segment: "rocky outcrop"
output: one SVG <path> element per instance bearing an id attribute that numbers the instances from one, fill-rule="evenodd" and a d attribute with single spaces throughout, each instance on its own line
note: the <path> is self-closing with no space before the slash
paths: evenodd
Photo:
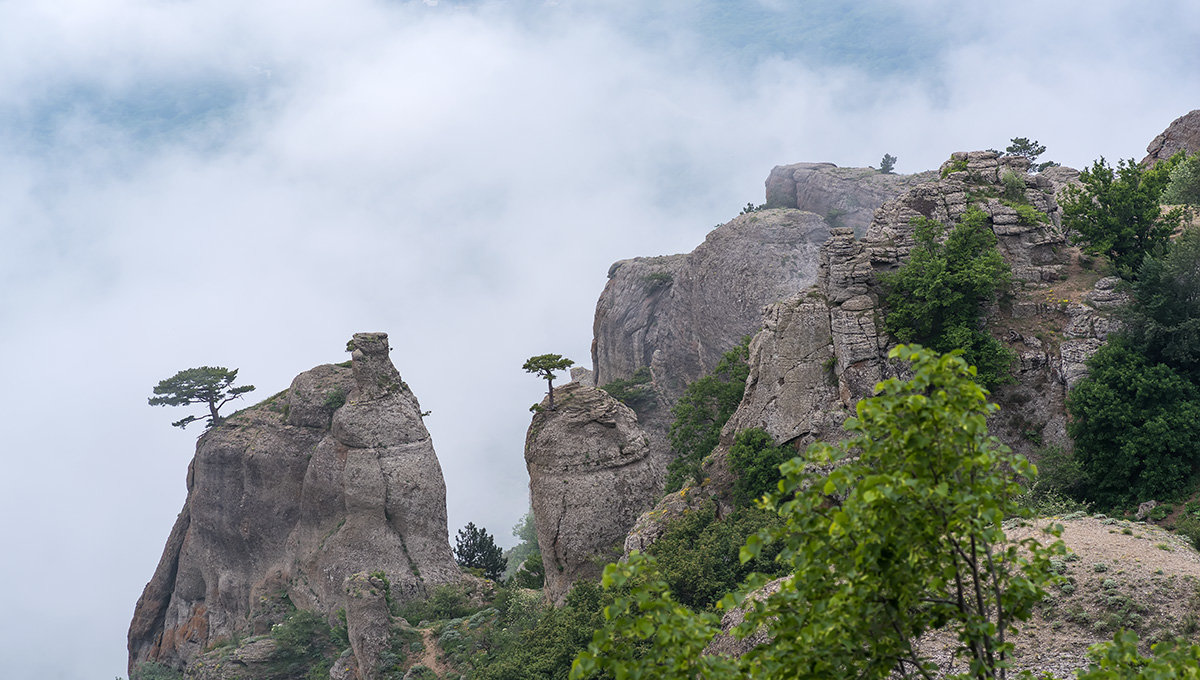
<path id="1" fill-rule="evenodd" d="M 765 429 L 776 441 L 802 449 L 814 440 L 833 441 L 843 437 L 842 424 L 859 400 L 872 394 L 875 384 L 901 370 L 886 359 L 892 340 L 883 331 L 878 272 L 893 270 L 906 261 L 915 241 L 913 219 L 921 216 L 949 224 L 959 221 L 971 205 L 983 211 L 1014 277 L 1010 292 L 985 312 L 988 330 L 1017 354 L 1013 383 L 998 388 L 993 395 L 1003 408 L 989 423 L 994 434 L 1017 451 L 1031 455 L 1040 445 L 1069 445 L 1065 431 L 1066 389 L 1086 371 L 1084 363 L 1112 328 L 1108 312 L 1121 301 L 1113 281 L 1079 268 L 1076 252 L 1069 249 L 1061 228 L 1055 195 L 1074 175 L 1070 169 L 1055 168 L 1049 175 L 1027 173 L 1028 161 L 991 152 L 954 153 L 937 180 L 919 184 L 881 206 L 865 236 L 857 240 L 850 228 L 833 229 L 822 250 L 817 285 L 765 308 L 763 329 L 752 341 L 746 395 L 723 431 L 720 444 L 705 463 L 706 485 L 670 496 L 640 518 L 626 541 L 626 550 L 644 549 L 661 533 L 663 525 L 697 504 L 697 494 L 726 501 L 734 479 L 724 459 L 737 431 L 753 427 Z M 1003 177 L 1010 172 L 1024 183 L 1023 202 L 1047 216 L 1044 221 L 1033 220 L 1002 198 Z"/>
<path id="2" fill-rule="evenodd" d="M 926 172 L 913 175 L 885 174 L 871 168 L 841 168 L 831 163 L 798 163 L 773 168 L 766 181 L 766 207 L 771 208 L 790 208 L 808 211 L 824 217 L 830 227 L 849 227 L 861 236 L 871 223 L 875 210 L 888 200 L 895 197 L 915 185 L 936 178 L 935 172 Z"/>
<path id="3" fill-rule="evenodd" d="M 137 605 L 129 633 L 130 665 L 150 660 L 182 668 L 216 642 L 266 632 L 288 612 L 279 602 L 326 614 L 334 622 L 337 610 L 357 611 L 347 605 L 347 579 L 362 572 L 382 572 L 390 582 L 392 596 L 399 600 L 422 597 L 432 586 L 460 579 L 447 539 L 445 485 L 417 400 L 391 363 L 386 333 L 355 334 L 350 365 L 322 365 L 298 376 L 289 389 L 222 422 L 201 436 L 188 475 L 188 496 L 155 573 Z M 368 624 L 365 620 L 349 622 L 352 630 Z"/>
<path id="4" fill-rule="evenodd" d="M 603 565 L 620 555 L 620 544 L 638 516 L 651 505 L 662 487 L 664 469 L 651 457 L 648 436 L 638 427 L 635 413 L 603 391 L 573 381 L 555 390 L 555 410 L 544 408 L 535 413 L 526 438 L 525 453 L 538 540 L 545 569 L 545 592 L 550 601 L 561 604 L 576 580 L 598 578 Z"/>
<path id="5" fill-rule="evenodd" d="M 1142 164 L 1150 166 L 1181 151 L 1193 154 L 1200 152 L 1200 110 L 1194 110 L 1176 119 L 1160 134 L 1153 139 L 1147 148 L 1147 156 L 1142 159 Z"/>

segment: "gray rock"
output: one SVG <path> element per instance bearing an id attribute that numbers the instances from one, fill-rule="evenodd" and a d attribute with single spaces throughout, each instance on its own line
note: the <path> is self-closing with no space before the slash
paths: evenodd
<path id="1" fill-rule="evenodd" d="M 561 604 L 576 580 L 598 578 L 603 565 L 620 555 L 621 543 L 641 512 L 649 508 L 662 488 L 664 469 L 650 457 L 648 436 L 638 426 L 635 413 L 603 391 L 576 383 L 568 383 L 556 391 L 555 410 L 544 408 L 534 415 L 527 435 L 525 451 L 535 523 L 546 574 L 545 591 L 550 601 Z"/>
<path id="2" fill-rule="evenodd" d="M 388 586 L 381 578 L 360 572 L 347 577 L 345 582 L 347 631 L 351 648 L 358 668 L 360 680 L 375 680 L 378 676 L 377 670 L 381 653 L 388 648 L 391 619 L 387 597 Z"/>
<path id="3" fill-rule="evenodd" d="M 1200 110 L 1194 110 L 1174 120 L 1161 134 L 1153 139 L 1147 148 L 1147 156 L 1142 159 L 1141 164 L 1148 166 L 1152 166 L 1160 160 L 1166 159 L 1180 151 L 1184 151 L 1191 155 L 1200 152 Z"/>
<path id="4" fill-rule="evenodd" d="M 151 660 L 182 668 L 197 658 L 214 641 L 266 630 L 287 612 L 275 604 L 283 594 L 299 608 L 322 612 L 333 621 L 336 610 L 347 607 L 345 579 L 360 572 L 383 572 L 391 582 L 393 596 L 401 601 L 422 596 L 434 586 L 461 578 L 447 540 L 444 480 L 417 402 L 389 360 L 386 333 L 355 334 L 351 366 L 320 366 L 296 378 L 293 389 L 239 413 L 202 435 L 189 470 L 187 499 L 155 573 L 136 606 L 129 633 L 130 665 Z M 341 389 L 346 402 L 335 409 L 326 396 Z"/>
<path id="5" fill-rule="evenodd" d="M 831 163 L 798 163 L 773 168 L 766 182 L 766 204 L 768 208 L 790 208 L 808 211 L 823 216 L 830 227 L 845 227 L 853 229 L 859 235 L 863 234 L 871 221 L 875 210 L 887 200 L 896 196 L 916 184 L 936 178 L 932 171 L 915 175 L 883 174 L 872 168 L 840 168 Z"/>
<path id="6" fill-rule="evenodd" d="M 1139 504 L 1135 517 L 1136 521 L 1141 521 L 1148 517 L 1150 514 L 1158 505 L 1157 501 L 1151 500 Z"/>

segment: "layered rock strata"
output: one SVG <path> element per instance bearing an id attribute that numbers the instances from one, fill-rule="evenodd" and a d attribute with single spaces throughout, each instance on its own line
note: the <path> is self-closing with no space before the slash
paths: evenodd
<path id="1" fill-rule="evenodd" d="M 662 487 L 663 470 L 650 455 L 649 437 L 638 425 L 635 413 L 603 391 L 573 381 L 555 390 L 555 410 L 546 409 L 547 401 L 534 416 L 526 437 L 525 454 L 538 539 L 545 569 L 545 591 L 549 600 L 560 605 L 576 580 L 597 578 L 604 564 L 620 556 L 622 540 L 639 515 L 651 505 Z"/>
<path id="2" fill-rule="evenodd" d="M 299 375 L 288 390 L 230 417 L 201 436 L 188 473 L 188 496 L 155 573 L 136 606 L 129 633 L 130 666 L 150 660 L 182 668 L 216 642 L 266 632 L 288 612 L 277 603 L 325 613 L 333 623 L 338 609 L 357 610 L 346 605 L 348 578 L 363 572 L 383 573 L 390 582 L 392 596 L 399 600 L 421 597 L 433 586 L 461 578 L 447 541 L 445 484 L 418 402 L 389 359 L 386 333 L 355 334 L 350 365 L 323 365 Z M 349 623 L 363 638 L 365 621 Z"/>

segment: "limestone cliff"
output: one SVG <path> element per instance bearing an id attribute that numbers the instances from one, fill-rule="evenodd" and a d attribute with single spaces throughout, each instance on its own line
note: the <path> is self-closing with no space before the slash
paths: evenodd
<path id="1" fill-rule="evenodd" d="M 1085 373 L 1084 361 L 1095 351 L 1110 328 L 1106 311 L 1120 302 L 1112 281 L 1082 268 L 1060 227 L 1055 196 L 1076 174 L 1068 168 L 1054 168 L 1052 172 L 1029 175 L 1025 159 L 999 156 L 993 152 L 955 153 L 937 180 L 919 184 L 881 206 L 862 240 L 848 228 L 833 229 L 822 250 L 817 284 L 765 309 L 764 327 L 749 347 L 751 369 L 743 402 L 723 430 L 721 443 L 704 466 L 710 482 L 669 497 L 642 517 L 626 541 L 626 549 L 643 548 L 656 539 L 666 522 L 692 506 L 699 495 L 726 499 L 733 478 L 724 460 L 735 433 L 745 428 L 761 427 L 777 440 L 800 449 L 816 440 L 835 440 L 842 437 L 841 425 L 858 400 L 871 394 L 875 384 L 898 370 L 885 359 L 892 340 L 883 331 L 877 272 L 894 269 L 904 262 L 915 241 L 911 220 L 919 215 L 949 224 L 957 221 L 972 204 L 982 209 L 1014 276 L 1011 291 L 985 312 L 989 331 L 1018 354 L 1013 383 L 999 388 L 993 396 L 1003 407 L 990 424 L 993 433 L 1021 453 L 1032 453 L 1039 445 L 1066 444 L 1064 403 L 1068 386 Z M 1004 173 L 1011 172 L 1025 182 L 1024 201 L 1049 217 L 1047 223 L 1025 221 L 1011 204 L 999 200 Z"/>
<path id="2" fill-rule="evenodd" d="M 649 439 L 637 424 L 635 412 L 600 390 L 573 381 L 555 390 L 555 409 L 542 408 L 535 414 L 527 434 L 525 453 L 538 540 L 545 569 L 545 591 L 549 600 L 561 605 L 572 585 L 580 579 L 596 579 L 603 565 L 619 555 L 622 541 L 638 516 L 652 504 L 663 484 L 663 471 L 650 455 Z"/>
<path id="3" fill-rule="evenodd" d="M 773 168 L 766 181 L 766 207 L 771 208 L 795 208 L 821 215 L 831 227 L 849 227 L 861 236 L 871 223 L 875 210 L 885 202 L 917 184 L 937 178 L 935 173 L 928 172 L 911 175 L 881 173 L 874 169 L 853 167 L 841 168 L 832 163 L 798 163 Z"/>
<path id="4" fill-rule="evenodd" d="M 1194 110 L 1172 122 L 1164 132 L 1155 137 L 1147 147 L 1147 155 L 1141 162 L 1145 165 L 1152 165 L 1159 160 L 1166 159 L 1180 151 L 1184 151 L 1190 154 L 1200 153 L 1200 110 Z"/>
<path id="5" fill-rule="evenodd" d="M 357 611 L 346 603 L 348 578 L 363 572 L 382 572 L 390 580 L 393 597 L 403 600 L 423 596 L 432 586 L 460 579 L 447 539 L 444 480 L 418 402 L 391 363 L 386 333 L 355 334 L 350 365 L 322 365 L 297 376 L 288 390 L 230 417 L 201 436 L 188 473 L 188 495 L 156 571 L 137 604 L 129 632 L 130 666 L 149 660 L 183 668 L 218 641 L 267 632 L 284 614 L 280 601 L 327 614 L 333 622 L 338 610 Z M 365 623 L 350 621 L 352 632 Z"/>

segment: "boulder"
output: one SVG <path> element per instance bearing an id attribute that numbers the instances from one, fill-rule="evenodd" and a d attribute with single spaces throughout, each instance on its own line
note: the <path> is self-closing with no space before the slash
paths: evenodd
<path id="1" fill-rule="evenodd" d="M 525 458 L 530 480 L 530 492 L 539 545 L 545 568 L 545 593 L 549 600 L 560 605 L 576 580 L 597 578 L 604 564 L 620 556 L 622 541 L 639 515 L 654 502 L 663 485 L 664 471 L 649 454 L 649 436 L 638 426 L 635 412 L 600 390 L 573 381 L 555 390 L 555 410 L 543 407 L 534 415 L 526 437 Z"/>

